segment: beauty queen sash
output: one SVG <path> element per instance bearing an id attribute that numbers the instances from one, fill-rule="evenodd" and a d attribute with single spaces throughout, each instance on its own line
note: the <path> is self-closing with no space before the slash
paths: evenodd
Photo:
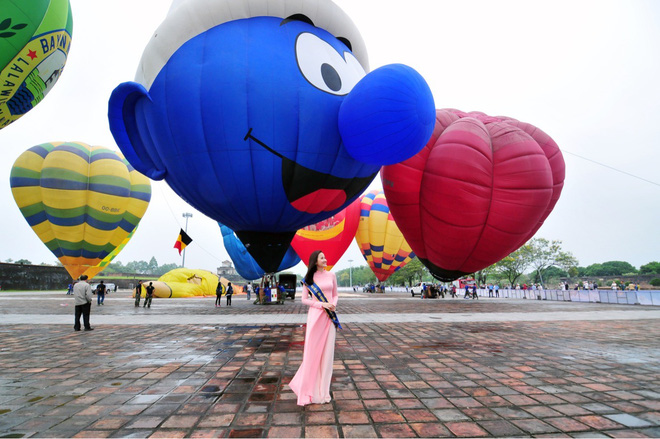
<path id="1" fill-rule="evenodd" d="M 320 302 L 324 303 L 328 303 L 328 301 L 324 294 L 318 285 L 314 283 L 310 286 L 305 283 L 305 285 Z M 324 308 L 328 316 L 337 329 L 343 329 L 340 324 L 337 316 L 336 312 L 328 310 Z"/>

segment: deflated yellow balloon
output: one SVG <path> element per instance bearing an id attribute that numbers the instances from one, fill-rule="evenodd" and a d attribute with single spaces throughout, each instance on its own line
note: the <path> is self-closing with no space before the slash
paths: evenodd
<path id="1" fill-rule="evenodd" d="M 201 296 L 215 296 L 218 282 L 220 281 L 227 286 L 227 280 L 223 278 L 219 279 L 217 275 L 206 270 L 183 268 L 177 268 L 163 275 L 156 281 L 151 282 L 155 289 L 154 296 L 160 298 L 177 298 Z M 233 288 L 235 294 L 242 291 L 242 288 L 234 285 Z M 144 289 L 151 281 L 147 281 L 143 283 L 143 297 L 145 294 Z"/>

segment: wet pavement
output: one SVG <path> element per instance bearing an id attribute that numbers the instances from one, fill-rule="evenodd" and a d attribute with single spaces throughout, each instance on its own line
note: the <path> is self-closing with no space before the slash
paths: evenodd
<path id="1" fill-rule="evenodd" d="M 127 291 L 108 295 L 104 306 L 92 305 L 92 332 L 73 332 L 73 298 L 60 292 L 30 294 L 2 292 L 0 302 L 0 437 L 522 437 L 660 437 L 660 311 L 657 307 L 504 299 L 414 299 L 402 292 L 377 295 L 341 292 L 338 312 L 345 328 L 337 333 L 331 404 L 298 407 L 287 385 L 302 360 L 306 308 L 298 300 L 281 305 L 254 306 L 242 296 L 234 296 L 232 307 L 214 308 L 214 298 L 155 299 L 151 309 L 135 308 Z"/>

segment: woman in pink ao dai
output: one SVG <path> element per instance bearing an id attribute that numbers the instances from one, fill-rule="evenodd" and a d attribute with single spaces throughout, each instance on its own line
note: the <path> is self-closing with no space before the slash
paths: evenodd
<path id="1" fill-rule="evenodd" d="M 322 251 L 314 251 L 310 257 L 305 283 L 310 285 L 316 283 L 327 299 L 329 303 L 324 303 L 311 296 L 306 286 L 303 289 L 302 303 L 309 306 L 302 363 L 289 385 L 297 396 L 297 405 L 304 406 L 312 403 L 319 404 L 331 402 L 330 387 L 332 377 L 336 328 L 324 309 L 335 311 L 338 299 L 336 278 L 334 274 L 325 270 L 327 263 L 325 256 Z"/>

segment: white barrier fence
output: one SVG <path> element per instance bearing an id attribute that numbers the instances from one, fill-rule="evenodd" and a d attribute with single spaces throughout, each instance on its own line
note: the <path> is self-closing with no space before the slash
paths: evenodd
<path id="1" fill-rule="evenodd" d="M 519 290 L 499 289 L 499 296 L 503 298 L 561 301 L 590 302 L 595 303 L 605 303 L 660 306 L 660 290 L 623 291 L 621 290 L 567 290 Z M 478 295 L 482 297 L 489 297 L 488 290 L 484 289 L 478 289 Z"/>

